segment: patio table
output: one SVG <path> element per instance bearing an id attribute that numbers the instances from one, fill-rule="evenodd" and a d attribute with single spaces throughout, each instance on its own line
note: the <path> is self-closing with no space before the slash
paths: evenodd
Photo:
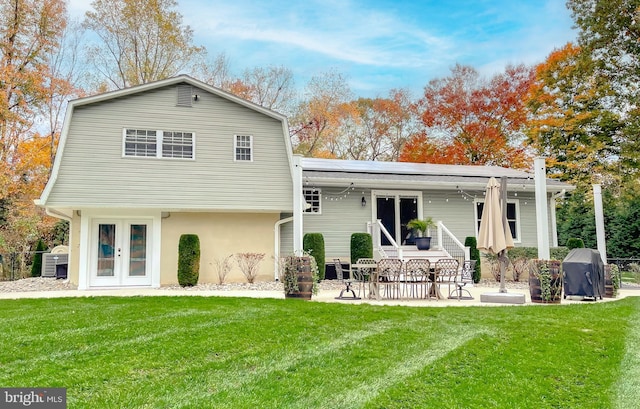
<path id="1" fill-rule="evenodd" d="M 375 276 L 377 268 L 377 263 L 373 260 L 368 260 L 360 262 L 360 260 L 352 265 L 352 271 L 356 277 L 361 283 L 363 290 L 366 289 L 367 282 L 369 285 L 369 298 L 372 298 L 372 293 L 375 298 L 377 298 L 378 290 L 374 280 L 371 279 L 376 277 Z"/>

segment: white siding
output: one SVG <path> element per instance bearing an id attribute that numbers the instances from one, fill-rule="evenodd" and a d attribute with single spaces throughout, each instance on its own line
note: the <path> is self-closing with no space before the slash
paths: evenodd
<path id="1" fill-rule="evenodd" d="M 175 85 L 75 108 L 72 119 L 57 179 L 46 205 L 54 207 L 133 207 L 207 210 L 292 211 L 292 184 L 282 122 L 202 90 L 194 88 L 199 97 L 192 107 L 177 107 L 177 91 Z M 195 160 L 122 158 L 122 128 L 186 131 L 195 132 Z M 234 162 L 234 134 L 253 135 L 254 162 Z"/>

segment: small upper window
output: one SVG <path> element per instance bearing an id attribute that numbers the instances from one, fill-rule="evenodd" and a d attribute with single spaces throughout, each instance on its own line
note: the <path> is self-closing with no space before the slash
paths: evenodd
<path id="1" fill-rule="evenodd" d="M 124 150 L 123 155 L 126 157 L 142 157 L 165 158 L 194 159 L 194 133 L 189 132 L 152 130 L 124 129 Z"/>
<path id="2" fill-rule="evenodd" d="M 234 147 L 235 155 L 235 161 L 252 161 L 252 135 L 235 135 Z"/>
<path id="3" fill-rule="evenodd" d="M 321 190 L 317 188 L 303 188 L 303 194 L 305 201 L 303 204 L 303 211 L 306 213 L 310 213 L 321 214 Z"/>

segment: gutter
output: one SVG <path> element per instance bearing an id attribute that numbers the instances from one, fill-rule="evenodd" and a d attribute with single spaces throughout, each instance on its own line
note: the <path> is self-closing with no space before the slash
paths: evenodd
<path id="1" fill-rule="evenodd" d="M 274 280 L 278 281 L 279 279 L 278 271 L 279 273 L 280 255 L 279 251 L 280 245 L 280 226 L 285 223 L 294 221 L 292 216 L 287 218 L 283 219 L 277 221 L 274 226 Z"/>

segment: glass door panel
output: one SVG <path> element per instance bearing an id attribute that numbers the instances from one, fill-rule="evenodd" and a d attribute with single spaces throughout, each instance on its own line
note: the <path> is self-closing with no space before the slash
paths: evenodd
<path id="1" fill-rule="evenodd" d="M 418 217 L 418 212 L 417 197 L 400 197 L 400 205 L 399 207 L 400 211 L 399 218 L 401 234 L 401 241 L 397 242 L 407 245 L 415 244 L 414 238 L 411 230 L 407 229 L 406 225 L 409 221 Z"/>
<path id="2" fill-rule="evenodd" d="M 116 254 L 115 250 L 116 246 L 116 224 L 98 224 L 98 244 L 97 255 L 98 253 L 97 262 L 97 276 L 102 277 L 114 277 L 116 272 Z"/>
<path id="3" fill-rule="evenodd" d="M 395 205 L 395 197 L 388 197 L 380 196 L 376 198 L 377 210 L 377 219 L 380 219 L 383 225 L 395 240 L 396 235 L 395 212 L 396 207 Z M 383 245 L 389 245 L 391 244 L 387 237 L 380 231 L 380 243 Z"/>
<path id="4" fill-rule="evenodd" d="M 128 275 L 137 277 L 147 275 L 147 224 L 130 224 L 129 245 L 129 268 Z"/>

